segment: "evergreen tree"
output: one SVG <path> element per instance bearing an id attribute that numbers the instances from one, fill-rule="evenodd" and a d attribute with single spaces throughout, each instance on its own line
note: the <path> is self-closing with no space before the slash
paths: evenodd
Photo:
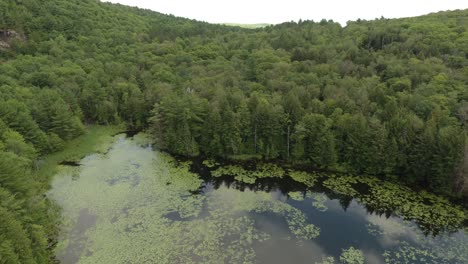
<path id="1" fill-rule="evenodd" d="M 320 114 L 309 114 L 304 116 L 295 128 L 293 136 L 294 140 L 294 146 L 293 157 L 297 160 L 304 160 L 313 165 L 322 168 L 332 167 L 336 161 L 335 139 L 331 129 L 331 120 Z"/>

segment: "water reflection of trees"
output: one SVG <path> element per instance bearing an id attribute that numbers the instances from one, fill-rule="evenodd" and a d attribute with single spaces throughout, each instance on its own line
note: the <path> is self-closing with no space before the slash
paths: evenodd
<path id="1" fill-rule="evenodd" d="M 307 193 L 324 193 L 329 200 L 337 200 L 344 211 L 346 211 L 354 200 L 366 210 L 368 214 L 382 216 L 389 218 L 393 215 L 400 217 L 406 220 L 413 220 L 425 235 L 431 235 L 436 236 L 442 232 L 455 232 L 462 228 L 466 228 L 468 224 L 467 220 L 462 226 L 447 226 L 443 227 L 431 225 L 409 218 L 404 215 L 395 215 L 396 208 L 390 209 L 387 207 L 372 206 L 361 202 L 359 198 L 369 194 L 370 192 L 368 185 L 359 183 L 352 186 L 359 194 L 355 197 L 337 193 L 323 186 L 323 180 L 319 180 L 314 186 L 310 187 L 302 183 L 298 182 L 287 176 L 279 178 L 269 177 L 261 178 L 257 178 L 254 183 L 248 183 L 236 180 L 234 176 L 224 175 L 220 177 L 212 177 L 209 169 L 199 161 L 194 161 L 191 167 L 192 172 L 198 173 L 205 182 L 199 190 L 192 192 L 192 194 L 203 194 L 208 187 L 218 189 L 223 186 L 241 191 L 242 192 L 246 190 L 252 191 L 275 192 L 279 192 L 285 199 L 289 198 L 288 193 L 295 192 L 301 192 L 305 197 Z M 251 170 L 255 168 L 252 164 L 248 164 L 244 167 Z"/>

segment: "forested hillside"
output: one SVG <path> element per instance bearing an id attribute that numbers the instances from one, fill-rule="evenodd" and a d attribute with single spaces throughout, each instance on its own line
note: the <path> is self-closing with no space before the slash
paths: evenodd
<path id="1" fill-rule="evenodd" d="M 345 28 L 332 21 L 303 21 L 253 29 L 210 24 L 92 0 L 1 0 L 0 5 L 0 263 L 44 263 L 52 259 L 47 248 L 54 231 L 54 215 L 43 195 L 47 187 L 35 174 L 41 156 L 62 149 L 65 142 L 83 133 L 85 124 L 115 124 L 125 122 L 130 129 L 151 129 L 157 146 L 175 154 L 191 156 L 202 155 L 224 158 L 260 158 L 309 165 L 320 169 L 382 176 L 447 195 L 460 195 L 468 170 L 468 150 L 466 138 L 468 119 L 468 10 L 437 13 L 415 18 L 350 22 Z"/>

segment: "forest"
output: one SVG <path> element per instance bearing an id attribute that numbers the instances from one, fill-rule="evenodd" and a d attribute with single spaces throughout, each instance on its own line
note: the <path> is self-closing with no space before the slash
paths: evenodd
<path id="1" fill-rule="evenodd" d="M 125 124 L 130 130 L 146 130 L 152 133 L 156 146 L 173 154 L 188 156 L 203 156 L 224 159 L 261 159 L 310 166 L 319 170 L 377 176 L 451 197 L 466 197 L 468 186 L 468 10 L 441 12 L 413 18 L 349 21 L 345 27 L 331 20 L 290 22 L 253 29 L 212 24 L 94 0 L 1 0 L 0 5 L 0 263 L 49 263 L 53 258 L 51 251 L 57 217 L 52 205 L 44 195 L 48 188 L 48 179 L 38 177 L 36 171 L 45 155 L 61 150 L 66 142 L 84 133 L 88 124 Z"/>

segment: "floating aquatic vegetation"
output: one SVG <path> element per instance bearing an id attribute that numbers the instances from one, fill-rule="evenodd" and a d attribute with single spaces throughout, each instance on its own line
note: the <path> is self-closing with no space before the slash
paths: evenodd
<path id="1" fill-rule="evenodd" d="M 132 137 L 133 142 L 138 145 L 143 147 L 147 147 L 151 145 L 153 143 L 153 139 L 152 138 L 149 134 L 143 133 L 138 133 Z"/>
<path id="2" fill-rule="evenodd" d="M 334 192 L 340 194 L 351 196 L 353 197 L 358 196 L 359 192 L 358 191 L 354 189 L 352 185 L 355 184 L 359 183 L 358 179 L 359 178 L 350 176 L 350 177 L 345 176 L 339 177 L 334 175 L 330 175 L 328 179 L 327 179 L 323 182 L 323 186 L 327 187 L 328 188 Z"/>
<path id="3" fill-rule="evenodd" d="M 275 164 L 269 163 L 260 163 L 262 164 L 257 164 L 255 171 L 253 171 L 253 176 L 257 178 L 280 178 L 284 176 L 285 174 L 285 170 L 279 166 Z"/>
<path id="4" fill-rule="evenodd" d="M 383 255 L 387 263 L 413 263 L 417 262 L 422 263 L 468 263 L 468 238 L 462 234 L 463 230 L 455 234 L 444 233 L 437 236 L 428 236 L 412 222 L 392 217 L 388 219 L 373 215 L 367 217 L 369 221 L 368 226 L 369 233 L 375 236 L 382 245 L 386 247 L 390 246 L 391 249 L 385 251 Z M 408 241 L 410 241 L 414 244 L 409 245 Z"/>
<path id="5" fill-rule="evenodd" d="M 333 174 L 327 175 L 292 170 L 288 170 L 287 174 L 296 181 L 303 183 L 309 187 L 315 186 L 319 178 L 323 179 L 323 186 L 329 189 L 335 193 L 351 197 L 379 213 L 393 213 L 406 219 L 411 220 L 415 220 L 421 227 L 434 232 L 438 232 L 445 229 L 452 230 L 456 230 L 462 227 L 464 222 L 468 219 L 468 213 L 463 208 L 454 205 L 444 198 L 424 191 L 416 192 L 406 187 L 389 182 L 381 181 L 375 177 L 365 176 L 356 176 L 348 175 L 338 176 Z M 268 177 L 283 177 L 286 173 L 282 168 L 274 164 L 263 163 L 258 165 L 255 171 L 248 170 L 238 165 L 230 165 L 218 168 L 212 172 L 213 176 L 218 177 L 224 175 L 229 175 L 234 177 L 238 181 L 250 184 L 256 183 L 256 179 Z M 313 202 L 313 206 L 320 210 L 327 210 L 323 203 L 326 198 L 322 197 Z M 289 196 L 293 199 L 301 199 L 293 193 Z"/>
<path id="6" fill-rule="evenodd" d="M 234 214 L 236 215 L 243 212 L 253 212 L 260 213 L 269 212 L 277 214 L 284 217 L 292 234 L 294 234 L 297 238 L 307 240 L 315 238 L 320 235 L 320 229 L 312 224 L 308 224 L 305 216 L 299 209 L 295 208 L 288 204 L 278 200 L 272 199 L 271 194 L 263 192 L 254 192 L 250 191 L 240 192 L 236 190 L 228 189 L 221 190 L 216 190 L 210 193 L 208 200 L 209 212 L 217 212 L 221 214 Z"/>
<path id="7" fill-rule="evenodd" d="M 294 189 L 287 194 L 298 202 L 289 204 L 278 190 L 268 192 L 230 189 L 228 184 L 206 189 L 198 174 L 190 172 L 191 162 L 180 162 L 167 154 L 156 152 L 134 140 L 121 138 L 105 155 L 97 154 L 88 156 L 80 162 L 81 167 L 62 167 L 54 182 L 51 196 L 62 205 L 64 218 L 63 225 L 65 232 L 57 248 L 59 259 L 66 254 L 77 254 L 80 263 L 257 263 L 256 246 L 284 240 L 298 247 L 310 246 L 320 234 L 321 228 L 313 224 L 315 213 L 305 213 L 310 204 L 320 211 L 329 211 L 319 215 L 335 214 L 341 207 L 328 199 L 324 194 L 298 191 Z M 420 224 L 432 221 L 421 217 L 439 219 L 437 225 L 460 223 L 450 218 L 465 216 L 464 212 L 458 213 L 450 203 L 442 198 L 424 192 L 411 193 L 409 189 L 368 177 L 324 175 L 288 170 L 287 175 L 309 187 L 315 187 L 320 180 L 333 192 L 347 196 L 351 195 L 362 204 L 410 216 Z M 413 258 L 426 260 L 430 263 L 467 263 L 468 245 L 466 235 L 443 234 L 436 237 L 427 237 L 413 223 L 392 217 L 387 219 L 374 214 L 367 215 L 364 209 L 364 217 L 369 231 L 386 251 L 384 257 L 391 263 L 412 263 Z M 281 178 L 287 173 L 275 164 L 258 164 L 257 171 L 234 165 L 218 167 L 214 164 L 213 176 L 231 175 L 239 181 L 255 183 L 256 179 L 270 177 Z M 352 247 L 343 251 L 342 256 L 330 256 L 322 259 L 322 263 L 360 263 L 364 260 L 362 252 Z M 80 232 L 79 241 L 70 232 L 83 224 L 79 217 L 83 209 L 96 218 Z M 317 254 L 312 263 L 327 255 L 325 251 Z M 409 212 L 408 206 L 417 207 L 416 212 Z M 264 224 L 258 222 L 266 215 L 268 219 Z M 271 216 L 276 219 L 272 228 Z M 396 241 L 388 245 L 388 240 Z"/>
<path id="8" fill-rule="evenodd" d="M 364 256 L 361 250 L 356 249 L 353 247 L 351 247 L 347 249 L 343 249 L 342 253 L 340 257 L 340 261 L 343 263 L 348 264 L 364 264 Z"/>
<path id="9" fill-rule="evenodd" d="M 409 234 L 409 233 L 413 234 L 413 229 L 409 228 L 410 226 L 414 226 L 414 223 L 410 222 L 411 221 L 406 221 L 392 217 L 391 218 L 381 217 L 377 215 L 368 215 L 367 218 L 368 222 L 367 227 L 369 233 L 376 236 L 380 236 L 389 237 L 396 240 Z"/>
<path id="10" fill-rule="evenodd" d="M 241 166 L 233 165 L 229 165 L 227 166 L 221 167 L 211 172 L 212 176 L 217 177 L 219 177 L 225 175 L 236 176 L 242 174 L 247 174 L 247 171 L 243 168 Z"/>
<path id="11" fill-rule="evenodd" d="M 304 200 L 304 193 L 302 192 L 297 191 L 295 192 L 290 192 L 288 193 L 288 197 L 292 199 L 297 201 L 301 201 Z"/>
<path id="12" fill-rule="evenodd" d="M 291 178 L 297 182 L 303 183 L 304 184 L 308 187 L 314 187 L 318 179 L 318 175 L 301 171 L 289 170 L 288 169 L 288 174 Z"/>
<path id="13" fill-rule="evenodd" d="M 382 236 L 384 233 L 384 231 L 379 228 L 379 226 L 372 223 L 367 223 L 366 225 L 368 233 L 375 236 Z"/>
<path id="14" fill-rule="evenodd" d="M 468 263 L 468 238 L 460 234 L 456 235 L 443 234 L 436 237 L 424 235 L 421 230 L 411 224 L 403 225 L 395 220 L 386 223 L 382 229 L 380 225 L 376 225 L 377 228 L 381 228 L 382 232 L 379 236 L 383 239 L 391 239 L 393 245 L 398 245 L 390 250 L 386 250 L 383 255 L 387 263 L 412 263 L 416 262 L 425 263 Z M 418 246 L 411 245 L 406 241 L 409 237 Z"/>
<path id="15" fill-rule="evenodd" d="M 249 184 L 255 183 L 257 179 L 264 178 L 280 178 L 285 175 L 285 171 L 280 167 L 274 164 L 264 163 L 266 164 L 260 164 L 256 166 L 256 170 L 249 170 L 245 169 L 241 166 L 237 165 L 229 165 L 217 168 L 217 169 L 211 172 L 212 176 L 216 177 L 220 177 L 224 175 L 233 176 L 235 180 Z"/>
<path id="16" fill-rule="evenodd" d="M 334 264 L 335 262 L 335 261 L 334 257 L 329 256 L 327 257 L 322 257 L 322 261 L 320 262 L 315 262 L 315 264 Z"/>
<path id="17" fill-rule="evenodd" d="M 393 251 L 385 251 L 383 255 L 386 263 L 390 264 L 403 263 L 413 263 L 417 262 L 422 263 L 427 263 L 438 264 L 449 263 L 442 260 L 436 258 L 434 254 L 428 250 L 417 248 L 408 244 L 407 242 L 402 242 L 401 246 L 397 250 Z"/>
<path id="18" fill-rule="evenodd" d="M 441 260 L 439 263 L 443 263 L 445 261 L 451 263 L 468 263 L 468 239 L 466 236 L 462 236 L 460 232 L 456 235 L 452 236 L 448 234 L 443 234 L 436 237 L 429 237 L 422 235 L 419 231 L 418 241 L 421 245 L 424 248 L 431 252 L 435 255 L 436 259 Z"/>
<path id="19" fill-rule="evenodd" d="M 229 166 L 224 166 L 217 169 L 211 172 L 212 176 L 216 177 L 220 177 L 224 175 L 232 176 L 237 180 L 242 182 L 251 184 L 255 183 L 256 179 L 257 178 L 253 177 L 250 171 L 248 171 L 242 167 L 237 165 L 227 165 Z"/>
<path id="20" fill-rule="evenodd" d="M 213 168 L 219 166 L 220 164 L 214 160 L 212 159 L 207 159 L 209 160 L 205 160 L 201 163 L 204 165 L 209 168 Z"/>
<path id="21" fill-rule="evenodd" d="M 406 219 L 414 220 L 427 229 L 436 231 L 446 229 L 455 230 L 461 227 L 468 216 L 467 212 L 460 207 L 452 204 L 445 198 L 424 191 L 420 192 L 415 192 L 404 186 L 397 185 L 393 183 L 381 181 L 373 177 L 344 176 L 340 177 L 331 177 L 323 182 L 324 186 L 337 193 L 353 197 L 361 203 L 376 209 L 381 212 L 391 211 L 395 214 L 401 216 Z M 356 187 L 360 185 L 364 185 L 368 188 L 368 193 L 361 194 Z"/>
<path id="22" fill-rule="evenodd" d="M 324 194 L 314 193 L 310 195 L 313 200 L 312 202 L 312 206 L 318 210 L 323 212 L 327 210 L 329 208 L 324 204 L 327 199 L 325 195 Z"/>
<path id="23" fill-rule="evenodd" d="M 320 229 L 310 223 L 302 211 L 274 198 L 271 194 L 266 192 L 240 191 L 223 187 L 203 195 L 192 195 L 190 191 L 201 189 L 202 181 L 197 174 L 189 172 L 190 162 L 179 162 L 167 154 L 157 152 L 139 146 L 132 140 L 119 140 L 106 155 L 92 155 L 83 160 L 81 167 L 65 169 L 57 176 L 50 196 L 62 205 L 65 224 L 63 226 L 65 236 L 58 247 L 58 257 L 63 259 L 65 254 L 75 254 L 80 263 L 254 263 L 256 257 L 253 245 L 270 239 L 271 235 L 255 228 L 255 222 L 250 213 L 272 213 L 284 219 L 289 232 L 288 237 L 298 241 L 313 239 L 319 235 Z M 94 224 L 83 231 L 81 241 L 76 241 L 72 236 L 67 236 L 72 229 L 82 224 L 78 221 L 80 212 L 84 208 L 97 217 Z M 262 166 L 262 172 L 279 177 L 281 170 L 274 166 Z M 73 182 L 71 175 L 72 170 L 79 170 L 80 177 Z M 253 175 L 251 171 L 240 170 L 234 167 L 237 172 Z"/>

